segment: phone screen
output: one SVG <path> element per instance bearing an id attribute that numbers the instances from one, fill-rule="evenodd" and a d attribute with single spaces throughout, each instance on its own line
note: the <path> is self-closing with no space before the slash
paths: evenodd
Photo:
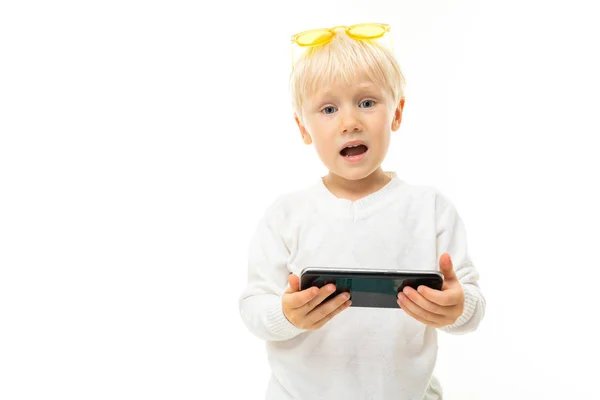
<path id="1" fill-rule="evenodd" d="M 397 295 L 406 285 L 416 289 L 420 284 L 438 289 L 440 283 L 428 278 L 381 279 L 368 277 L 351 277 L 320 276 L 311 281 L 310 285 L 320 287 L 333 283 L 336 287 L 336 291 L 325 300 L 326 301 L 344 292 L 350 292 L 353 307 L 399 308 L 397 301 Z"/>

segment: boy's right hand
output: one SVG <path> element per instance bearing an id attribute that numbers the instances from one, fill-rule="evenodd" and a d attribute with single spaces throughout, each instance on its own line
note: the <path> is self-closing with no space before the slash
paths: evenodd
<path id="1" fill-rule="evenodd" d="M 349 293 L 342 293 L 322 304 L 323 301 L 335 291 L 335 285 L 331 284 L 326 285 L 320 288 L 312 287 L 299 291 L 299 280 L 298 276 L 291 274 L 288 279 L 290 286 L 283 295 L 282 302 L 283 310 L 284 314 L 289 321 L 298 328 L 310 330 L 316 330 L 320 328 L 338 314 L 350 306 Z"/>

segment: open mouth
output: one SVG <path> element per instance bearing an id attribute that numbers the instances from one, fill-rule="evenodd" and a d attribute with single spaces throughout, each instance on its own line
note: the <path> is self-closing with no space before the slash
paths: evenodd
<path id="1" fill-rule="evenodd" d="M 368 150 L 367 146 L 366 146 L 362 144 L 358 144 L 360 145 L 350 146 L 346 147 L 340 151 L 340 155 L 344 156 L 345 157 L 353 157 L 358 156 L 363 154 Z"/>

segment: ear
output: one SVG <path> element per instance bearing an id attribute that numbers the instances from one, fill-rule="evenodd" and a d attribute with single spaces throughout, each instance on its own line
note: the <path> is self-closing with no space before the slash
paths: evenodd
<path id="1" fill-rule="evenodd" d="M 398 106 L 395 110 L 391 128 L 392 128 L 392 131 L 397 131 L 399 128 L 402 120 L 402 116 L 405 100 L 404 98 L 401 98 Z"/>
<path id="2" fill-rule="evenodd" d="M 294 114 L 294 118 L 300 130 L 302 138 L 305 144 L 309 145 L 312 143 L 312 139 L 310 135 L 304 126 L 300 121 L 297 115 L 298 114 Z"/>

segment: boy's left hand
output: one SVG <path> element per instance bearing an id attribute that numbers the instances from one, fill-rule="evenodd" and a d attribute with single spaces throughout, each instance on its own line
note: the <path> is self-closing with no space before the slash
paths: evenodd
<path id="1" fill-rule="evenodd" d="M 405 287 L 402 292 L 398 294 L 398 305 L 409 315 L 421 322 L 427 325 L 438 328 L 453 324 L 460 316 L 463 312 L 464 304 L 464 293 L 461 285 L 454 271 L 451 259 L 449 253 L 444 253 L 440 258 L 440 271 L 444 276 L 444 282 L 441 290 L 437 290 L 424 286 L 420 286 L 415 290 L 409 287 Z"/>

